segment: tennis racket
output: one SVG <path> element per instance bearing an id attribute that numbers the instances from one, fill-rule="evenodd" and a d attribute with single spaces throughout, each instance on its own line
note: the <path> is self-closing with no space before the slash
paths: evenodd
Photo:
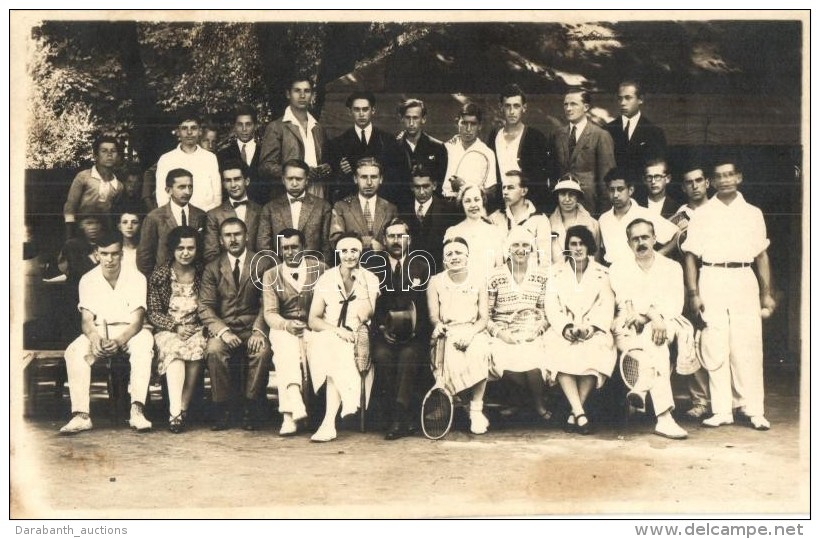
<path id="1" fill-rule="evenodd" d="M 360 406 L 360 431 L 365 432 L 366 389 L 366 377 L 371 365 L 369 327 L 365 324 L 361 324 L 355 333 L 354 350 L 354 360 L 361 377 Z"/>
<path id="2" fill-rule="evenodd" d="M 545 319 L 544 311 L 534 308 L 525 308 L 516 312 L 510 322 L 508 329 L 518 342 L 525 342 L 530 341 L 537 337 L 543 327 Z"/>
<path id="3" fill-rule="evenodd" d="M 454 176 L 455 176 L 466 182 L 457 189 L 453 186 L 453 191 L 457 192 L 465 185 L 476 185 L 483 189 L 489 173 L 490 167 L 489 159 L 482 153 L 478 151 L 468 151 L 461 158 L 456 168 Z"/>
<path id="4" fill-rule="evenodd" d="M 725 359 L 723 354 L 718 354 L 704 353 L 702 338 L 703 332 L 707 330 L 704 322 L 704 327 L 696 331 L 694 339 L 695 339 L 695 351 L 697 359 L 704 369 L 711 372 L 716 370 L 722 367 Z"/>
<path id="5" fill-rule="evenodd" d="M 639 349 L 634 349 L 626 352 L 622 355 L 620 363 L 620 370 L 623 381 L 632 392 L 637 393 L 647 392 L 652 389 L 660 376 L 659 371 L 652 365 L 652 361 L 644 351 Z"/>
<path id="6" fill-rule="evenodd" d="M 300 363 L 302 379 L 301 388 L 302 401 L 307 405 L 310 394 L 310 378 L 309 367 L 307 362 L 306 345 L 304 338 L 304 336 L 299 336 L 300 354 Z"/>
<path id="7" fill-rule="evenodd" d="M 421 414 L 421 424 L 423 433 L 428 439 L 437 440 L 446 436 L 452 427 L 453 415 L 453 403 L 451 395 L 443 386 L 442 377 L 445 347 L 445 338 L 440 337 L 431 346 L 431 358 L 436 382 L 424 397 Z"/>

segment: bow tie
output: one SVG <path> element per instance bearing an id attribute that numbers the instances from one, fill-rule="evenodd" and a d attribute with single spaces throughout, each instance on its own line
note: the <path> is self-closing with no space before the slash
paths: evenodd
<path id="1" fill-rule="evenodd" d="M 305 198 L 304 194 L 300 197 L 296 198 L 290 198 L 290 204 L 299 203 L 303 203 Z"/>
<path id="2" fill-rule="evenodd" d="M 237 208 L 239 206 L 248 204 L 248 200 L 243 200 L 241 201 L 232 201 L 231 203 L 233 207 L 233 208 Z"/>

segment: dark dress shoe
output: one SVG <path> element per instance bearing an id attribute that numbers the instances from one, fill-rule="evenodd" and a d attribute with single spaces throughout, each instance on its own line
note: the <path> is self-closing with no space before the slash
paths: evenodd
<path id="1" fill-rule="evenodd" d="M 590 435 L 592 432 L 592 428 L 590 422 L 585 414 L 581 414 L 576 417 L 576 430 L 579 434 L 584 435 Z M 583 425 L 581 423 L 583 419 Z"/>
<path id="2" fill-rule="evenodd" d="M 251 410 L 247 409 L 243 412 L 242 425 L 242 429 L 248 431 L 253 431 L 257 430 L 257 425 L 255 415 Z"/>
<path id="3" fill-rule="evenodd" d="M 226 411 L 218 414 L 216 418 L 216 422 L 212 425 L 211 430 L 214 431 L 220 431 L 227 430 L 231 428 L 230 419 L 230 413 Z"/>
<path id="4" fill-rule="evenodd" d="M 391 425 L 387 432 L 385 436 L 385 440 L 395 440 L 399 439 L 408 435 L 408 429 L 400 422 L 394 421 Z"/>

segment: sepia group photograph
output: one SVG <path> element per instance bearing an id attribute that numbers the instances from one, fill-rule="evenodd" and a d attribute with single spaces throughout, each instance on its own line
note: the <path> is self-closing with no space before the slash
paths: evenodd
<path id="1" fill-rule="evenodd" d="M 326 10 L 199 11 L 10 10 L 10 195 L 9 518 L 23 523 L 50 519 L 350 519 L 513 518 L 670 520 L 767 519 L 790 522 L 810 515 L 809 223 L 810 11 Z M 643 534 L 624 526 L 615 536 Z"/>

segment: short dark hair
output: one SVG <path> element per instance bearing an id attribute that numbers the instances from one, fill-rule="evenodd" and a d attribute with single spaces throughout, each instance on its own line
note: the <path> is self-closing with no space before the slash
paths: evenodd
<path id="1" fill-rule="evenodd" d="M 570 87 L 564 94 L 564 96 L 571 94 L 580 94 L 581 99 L 583 104 L 591 105 L 591 96 L 590 92 L 580 87 Z"/>
<path id="2" fill-rule="evenodd" d="M 300 159 L 293 158 L 288 160 L 283 163 L 282 168 L 282 174 L 284 178 L 285 169 L 290 168 L 298 168 L 304 171 L 307 176 L 310 172 L 310 166 L 304 161 Z"/>
<path id="3" fill-rule="evenodd" d="M 256 108 L 248 104 L 238 104 L 234 111 L 233 117 L 234 123 L 238 118 L 240 116 L 249 115 L 254 123 L 258 123 L 258 114 Z"/>
<path id="4" fill-rule="evenodd" d="M 466 247 L 469 253 L 469 246 L 466 240 L 463 237 L 458 236 L 452 237 L 444 240 L 442 245 L 442 249 L 451 243 L 461 243 Z"/>
<path id="5" fill-rule="evenodd" d="M 422 100 L 414 98 L 410 98 L 403 101 L 398 105 L 397 110 L 399 116 L 404 115 L 409 108 L 420 107 L 422 112 L 422 117 L 426 117 L 427 113 L 426 106 Z"/>
<path id="6" fill-rule="evenodd" d="M 718 167 L 725 165 L 732 165 L 735 171 L 739 173 L 741 172 L 739 165 L 739 160 L 736 155 L 726 154 L 716 156 L 718 157 L 713 161 L 712 171 Z"/>
<path id="7" fill-rule="evenodd" d="M 108 134 L 98 136 L 93 142 L 92 145 L 92 150 L 94 155 L 96 156 L 99 150 L 100 146 L 104 143 L 113 143 L 116 147 L 118 153 L 122 153 L 122 149 L 121 145 L 119 141 L 115 136 Z"/>
<path id="8" fill-rule="evenodd" d="M 520 96 L 522 99 L 522 104 L 526 104 L 527 100 L 526 96 L 520 86 L 514 83 L 506 85 L 502 90 L 499 95 L 499 103 L 503 104 L 505 99 L 512 97 Z"/>
<path id="9" fill-rule="evenodd" d="M 420 162 L 413 162 L 411 169 L 411 178 L 419 177 L 423 177 L 432 178 L 432 174 L 428 168 L 424 163 Z"/>
<path id="10" fill-rule="evenodd" d="M 119 243 L 122 248 L 123 242 L 123 238 L 121 234 L 117 231 L 108 231 L 104 231 L 96 240 L 96 248 L 100 248 L 107 247 L 115 243 Z"/>
<path id="11" fill-rule="evenodd" d="M 409 236 L 411 231 L 409 224 L 403 219 L 399 217 L 394 217 L 387 223 L 384 230 L 386 234 L 386 229 L 390 227 L 395 226 L 401 225 L 405 227 L 406 233 Z"/>
<path id="12" fill-rule="evenodd" d="M 471 102 L 465 104 L 460 108 L 456 118 L 457 121 L 461 119 L 465 116 L 475 116 L 480 124 L 483 120 L 483 113 L 481 109 L 477 104 Z"/>
<path id="13" fill-rule="evenodd" d="M 166 176 L 165 183 L 166 188 L 170 188 L 173 187 L 177 178 L 186 177 L 190 177 L 193 181 L 193 174 L 189 171 L 185 169 L 181 168 L 176 168 L 169 171 Z"/>
<path id="14" fill-rule="evenodd" d="M 187 121 L 192 121 L 196 123 L 200 126 L 204 125 L 203 124 L 201 113 L 191 108 L 187 108 L 178 112 L 176 116 L 176 125 L 178 126 Z"/>
<path id="15" fill-rule="evenodd" d="M 304 72 L 298 72 L 293 75 L 287 80 L 287 86 L 286 90 L 289 92 L 297 82 L 302 82 L 304 81 L 310 84 L 311 89 L 314 89 L 314 84 L 312 79 L 310 75 Z"/>
<path id="16" fill-rule="evenodd" d="M 628 79 L 621 81 L 618 87 L 619 89 L 626 86 L 631 86 L 635 88 L 635 93 L 638 98 L 642 98 L 643 91 L 641 82 L 636 79 Z"/>
<path id="17" fill-rule="evenodd" d="M 363 99 L 368 101 L 370 107 L 376 107 L 376 100 L 375 96 L 372 92 L 368 91 L 357 91 L 350 94 L 347 98 L 345 104 L 347 108 L 351 108 L 355 100 L 359 99 Z"/>
<path id="18" fill-rule="evenodd" d="M 650 221 L 646 219 L 642 218 L 636 218 L 629 223 L 626 228 L 626 232 L 627 238 L 630 238 L 630 232 L 633 227 L 642 224 L 646 224 L 650 226 L 653 235 L 655 235 L 655 229 L 654 224 Z"/>
<path id="19" fill-rule="evenodd" d="M 306 244 L 306 239 L 304 233 L 300 230 L 289 227 L 281 230 L 277 233 L 277 238 L 288 239 L 297 236 L 299 239 L 301 247 L 304 248 Z"/>
<path id="20" fill-rule="evenodd" d="M 632 186 L 632 181 L 630 176 L 624 169 L 617 167 L 613 167 L 604 177 L 604 183 L 608 184 L 616 180 L 624 180 L 628 186 Z"/>
<path id="21" fill-rule="evenodd" d="M 365 166 L 374 166 L 378 168 L 380 175 L 384 175 L 384 169 L 382 163 L 375 157 L 371 157 L 363 157 L 357 161 L 354 170 L 356 175 L 358 175 L 358 169 Z"/>
<path id="22" fill-rule="evenodd" d="M 519 177 L 519 186 L 523 188 L 529 188 L 529 180 L 523 172 L 519 170 L 509 170 L 503 175 L 506 177 Z"/>
<path id="23" fill-rule="evenodd" d="M 569 241 L 571 237 L 578 237 L 587 248 L 589 257 L 591 257 L 595 255 L 597 251 L 597 245 L 592 232 L 585 225 L 575 225 L 566 230 L 566 234 L 564 247 L 565 251 L 569 251 Z"/>
<path id="24" fill-rule="evenodd" d="M 234 159 L 228 159 L 220 162 L 219 169 L 220 175 L 227 170 L 239 169 L 242 173 L 243 177 L 247 178 L 248 176 L 247 165 L 240 160 Z"/>
<path id="25" fill-rule="evenodd" d="M 203 253 L 200 236 L 195 228 L 187 226 L 179 226 L 172 229 L 169 233 L 166 240 L 166 245 L 169 255 L 168 265 L 174 264 L 173 253 L 180 244 L 182 239 L 194 238 L 196 246 L 195 262 L 199 261 Z"/>
<path id="26" fill-rule="evenodd" d="M 644 166 L 644 170 L 651 166 L 658 166 L 663 165 L 665 170 L 666 174 L 670 173 L 668 164 L 667 160 L 663 157 L 659 156 L 654 156 L 648 158 L 645 162 Z"/>
<path id="27" fill-rule="evenodd" d="M 247 227 L 246 223 L 237 217 L 230 217 L 221 222 L 219 230 L 221 235 L 225 227 L 229 225 L 236 225 L 236 224 L 240 225 L 246 235 L 247 233 Z"/>
<path id="28" fill-rule="evenodd" d="M 75 220 L 79 224 L 86 220 L 92 220 L 102 224 L 104 219 L 102 215 L 93 213 L 87 213 L 83 214 L 76 215 Z"/>

